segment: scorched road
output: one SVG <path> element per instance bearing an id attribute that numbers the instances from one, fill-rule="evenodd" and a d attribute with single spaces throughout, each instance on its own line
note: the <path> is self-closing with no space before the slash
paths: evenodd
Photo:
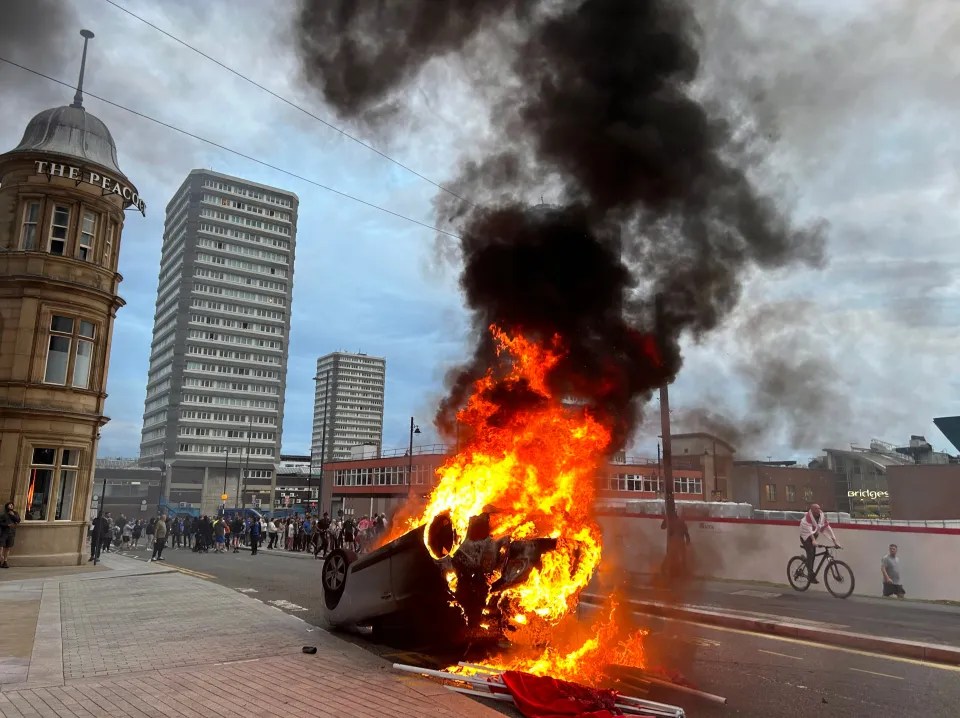
<path id="1" fill-rule="evenodd" d="M 730 716 L 773 718 L 802 715 L 858 718 L 885 715 L 956 718 L 960 704 L 960 669 L 824 646 L 799 641 L 637 615 L 652 631 L 648 641 L 651 656 L 661 656 L 701 690 L 727 697 L 728 705 L 713 705 L 673 693 L 648 696 L 653 699 L 683 706 L 691 718 Z M 257 557 L 244 550 L 237 554 L 197 554 L 184 550 L 167 550 L 167 564 L 235 589 L 322 628 L 324 624 L 320 603 L 319 573 L 322 562 L 299 556 L 279 556 L 263 549 Z M 417 656 L 371 643 L 361 636 L 343 636 L 392 661 L 415 663 Z M 146 560 L 148 551 L 126 553 Z"/>

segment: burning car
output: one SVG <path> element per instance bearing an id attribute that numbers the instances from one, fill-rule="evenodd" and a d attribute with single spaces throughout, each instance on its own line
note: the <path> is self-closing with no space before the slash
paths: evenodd
<path id="1" fill-rule="evenodd" d="M 500 599 L 506 590 L 524 583 L 534 570 L 542 568 L 544 554 L 557 548 L 557 539 L 514 540 L 491 537 L 489 511 L 470 520 L 467 535 L 451 556 L 457 534 L 448 516 L 440 515 L 429 526 L 423 525 L 363 556 L 341 549 L 333 551 L 325 560 L 322 570 L 323 605 L 328 623 L 335 627 L 358 625 L 379 628 L 402 627 L 420 635 L 425 627 L 443 627 L 442 634 L 450 641 L 495 640 L 503 636 L 509 625 L 500 609 Z"/>

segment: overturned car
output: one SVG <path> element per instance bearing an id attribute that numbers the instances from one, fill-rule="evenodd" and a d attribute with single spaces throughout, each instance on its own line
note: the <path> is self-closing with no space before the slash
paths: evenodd
<path id="1" fill-rule="evenodd" d="M 500 640 L 510 628 L 499 609 L 498 596 L 507 588 L 523 583 L 541 563 L 544 554 L 556 548 L 557 540 L 546 538 L 525 540 L 495 539 L 490 536 L 489 514 L 485 513 L 471 519 L 466 538 L 451 555 L 456 538 L 450 520 L 441 515 L 428 526 L 421 526 L 362 556 L 340 549 L 333 551 L 324 561 L 321 577 L 325 617 L 332 627 L 369 626 L 385 635 L 400 636 L 407 634 L 442 636 L 445 643 Z"/>

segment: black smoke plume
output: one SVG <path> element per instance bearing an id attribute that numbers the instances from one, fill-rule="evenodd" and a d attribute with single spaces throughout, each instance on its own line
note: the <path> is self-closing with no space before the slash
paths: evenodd
<path id="1" fill-rule="evenodd" d="M 368 121 L 382 120 L 430 60 L 454 53 L 496 48 L 496 62 L 508 61 L 510 76 L 491 77 L 485 92 L 499 88 L 490 113 L 497 144 L 479 160 L 468 161 L 451 185 L 477 204 L 445 198 L 438 202 L 440 219 L 459 228 L 463 270 L 460 281 L 478 333 L 474 358 L 452 378 L 452 389 L 439 414 L 440 427 L 447 427 L 471 380 L 484 372 L 494 360 L 487 328 L 491 323 L 543 339 L 559 334 L 570 352 L 550 377 L 557 389 L 583 400 L 615 421 L 618 443 L 628 438 L 638 407 L 660 383 L 673 379 L 680 367 L 679 337 L 686 332 L 699 336 L 717 326 L 739 299 L 742 274 L 751 266 L 776 267 L 796 259 L 817 263 L 823 246 L 819 231 L 796 229 L 774 199 L 763 195 L 752 181 L 734 120 L 712 116 L 691 94 L 691 83 L 699 76 L 698 29 L 687 3 L 676 0 L 487 0 L 436 2 L 431 0 L 331 0 L 304 4 L 297 30 L 305 74 L 342 116 Z M 519 199 L 538 191 L 530 177 L 562 187 L 557 206 L 533 207 Z M 661 321 L 654 327 L 653 297 L 662 296 Z"/>

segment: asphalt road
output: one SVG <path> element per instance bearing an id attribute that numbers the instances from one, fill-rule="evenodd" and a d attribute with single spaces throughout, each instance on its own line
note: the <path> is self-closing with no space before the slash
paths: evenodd
<path id="1" fill-rule="evenodd" d="M 890 638 L 960 646 L 960 607 L 929 602 L 853 596 L 843 600 L 830 596 L 821 584 L 801 593 L 783 585 L 709 581 L 694 581 L 683 591 L 669 591 L 652 587 L 642 579 L 635 577 L 624 586 L 626 595 L 633 599 L 683 603 L 719 610 L 772 616 L 780 620 L 815 623 L 832 627 L 839 630 Z"/>
<path id="2" fill-rule="evenodd" d="M 823 646 L 799 641 L 639 615 L 635 619 L 651 629 L 647 650 L 667 667 L 678 669 L 699 689 L 727 697 L 727 705 L 714 705 L 673 693 L 654 694 L 649 698 L 683 706 L 691 718 L 726 716 L 773 717 L 803 715 L 819 715 L 859 717 L 884 715 L 956 718 L 960 704 L 960 669 Z M 202 554 L 167 549 L 168 565 L 229 587 L 288 612 L 316 626 L 323 627 L 319 583 L 320 561 L 261 553 L 256 557 L 243 550 L 238 554 Z M 418 655 L 371 643 L 364 635 L 338 634 L 391 661 L 416 663 Z M 145 560 L 150 553 L 134 554 Z"/>

